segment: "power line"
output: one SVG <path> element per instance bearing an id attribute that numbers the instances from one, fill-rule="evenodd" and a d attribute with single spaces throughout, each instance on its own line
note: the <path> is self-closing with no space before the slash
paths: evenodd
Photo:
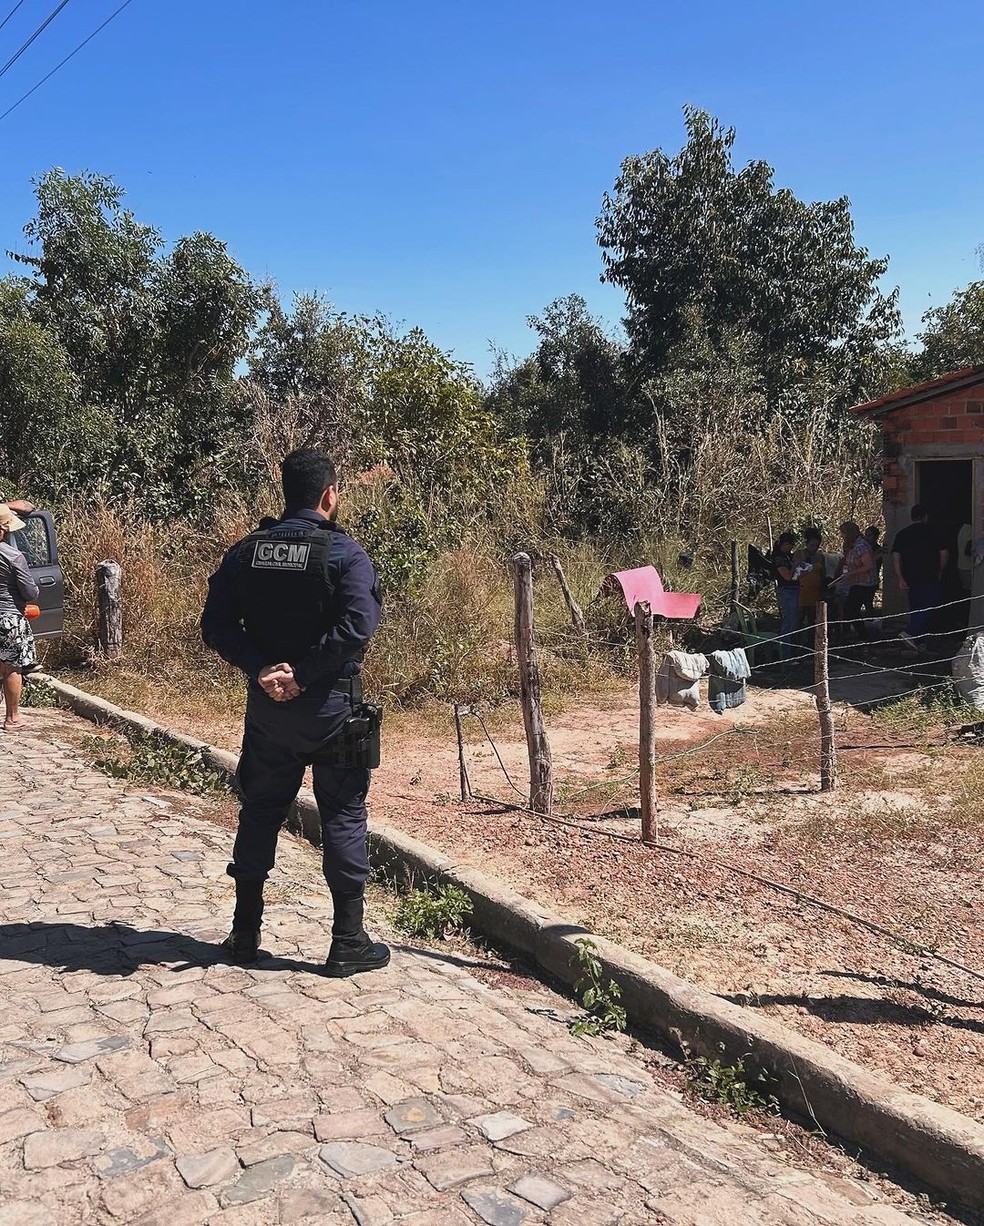
<path id="1" fill-rule="evenodd" d="M 24 53 L 64 8 L 70 0 L 62 0 L 27 40 L 0 69 L 0 77 L 4 76 L 9 69 Z"/>
<path id="2" fill-rule="evenodd" d="M 112 20 L 130 4 L 133 0 L 124 0 L 124 2 L 85 39 L 79 44 L 63 59 L 31 88 L 6 110 L 0 114 L 0 122 L 8 116 L 44 84 L 106 27 Z"/>
<path id="3" fill-rule="evenodd" d="M 17 2 L 0 24 L 0 29 L 2 29 L 10 20 L 26 0 L 17 0 Z"/>

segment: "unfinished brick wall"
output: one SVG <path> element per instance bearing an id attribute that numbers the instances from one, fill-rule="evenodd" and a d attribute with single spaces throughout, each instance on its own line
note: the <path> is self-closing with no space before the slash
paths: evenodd
<path id="1" fill-rule="evenodd" d="M 945 447 L 968 446 L 978 449 L 984 454 L 984 387 L 978 385 L 887 413 L 879 419 L 883 440 L 884 472 L 884 498 L 887 505 L 902 506 L 914 501 L 913 491 L 908 489 L 905 473 L 899 462 L 901 456 L 915 447 L 928 448 L 939 445 L 943 456 Z"/>

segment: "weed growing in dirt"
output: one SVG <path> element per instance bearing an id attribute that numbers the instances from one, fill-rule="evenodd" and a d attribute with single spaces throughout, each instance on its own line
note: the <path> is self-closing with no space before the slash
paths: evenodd
<path id="1" fill-rule="evenodd" d="M 174 744 L 154 732 L 129 735 L 125 742 L 107 742 L 97 737 L 86 737 L 85 742 L 92 765 L 114 778 L 143 782 L 149 781 L 198 795 L 207 795 L 223 789 L 220 779 L 204 760 L 200 751 Z"/>
<path id="2" fill-rule="evenodd" d="M 585 1014 L 569 1022 L 569 1031 L 576 1037 L 601 1034 L 610 1031 L 622 1031 L 626 1028 L 627 1016 L 624 1007 L 620 1005 L 621 990 L 614 980 L 603 983 L 601 962 L 594 953 L 595 945 L 588 937 L 581 937 L 576 940 L 577 951 L 569 964 L 581 971 L 574 984 L 574 989 L 580 998 Z"/>
<path id="3" fill-rule="evenodd" d="M 408 935 L 428 939 L 440 939 L 465 928 L 467 919 L 473 912 L 473 903 L 464 891 L 454 885 L 446 884 L 435 888 L 411 890 L 400 899 L 394 918 L 395 926 Z"/>
<path id="4" fill-rule="evenodd" d="M 21 701 L 21 705 L 26 708 L 54 708 L 58 706 L 58 699 L 52 687 L 43 681 L 32 681 L 28 679 L 23 689 Z"/>
<path id="5" fill-rule="evenodd" d="M 691 1057 L 688 1053 L 685 1062 L 688 1090 L 703 1101 L 727 1107 L 735 1116 L 742 1117 L 754 1110 L 776 1111 L 778 1103 L 774 1093 L 775 1079 L 764 1070 L 752 1071 L 746 1065 L 744 1056 L 730 1065 L 720 1058 Z M 724 1046 L 720 1045 L 719 1050 L 724 1054 Z"/>
<path id="6" fill-rule="evenodd" d="M 929 689 L 894 701 L 887 701 L 876 706 L 872 712 L 872 720 L 891 730 L 927 738 L 942 727 L 958 722 L 966 722 L 969 710 L 961 701 L 955 690 L 947 689 L 941 691 Z"/>

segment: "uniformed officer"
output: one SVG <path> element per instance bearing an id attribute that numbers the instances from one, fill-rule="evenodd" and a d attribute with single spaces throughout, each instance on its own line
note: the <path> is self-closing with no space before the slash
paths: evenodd
<path id="1" fill-rule="evenodd" d="M 389 962 L 389 948 L 370 939 L 363 928 L 364 889 L 368 874 L 366 797 L 371 775 L 366 765 L 338 765 L 348 725 L 362 702 L 360 670 L 364 650 L 381 619 L 378 578 L 366 553 L 336 523 L 339 499 L 333 462 L 316 450 L 302 449 L 288 455 L 281 466 L 285 513 L 279 521 L 265 520 L 259 529 L 230 549 L 211 580 L 201 624 L 204 642 L 249 677 L 243 746 L 237 778 L 242 802 L 232 861 L 226 870 L 236 881 L 236 905 L 231 932 L 223 946 L 237 961 L 252 962 L 258 957 L 263 884 L 274 863 L 278 835 L 301 785 L 306 765 L 312 765 L 315 795 L 322 824 L 324 874 L 333 900 L 332 940 L 325 967 L 328 975 L 341 976 L 383 967 Z"/>

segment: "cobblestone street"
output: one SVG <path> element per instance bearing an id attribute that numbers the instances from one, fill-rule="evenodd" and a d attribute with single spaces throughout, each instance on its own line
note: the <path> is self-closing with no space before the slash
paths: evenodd
<path id="1" fill-rule="evenodd" d="M 264 945 L 274 956 L 248 970 L 221 963 L 216 950 L 231 913 L 232 883 L 224 874 L 232 834 L 144 786 L 122 784 L 90 768 L 73 742 L 90 728 L 62 713 L 31 710 L 26 732 L 0 736 L 0 849 L 0 1226 L 65 1226 L 82 1223 L 240 1226 L 310 1221 L 330 1226 L 463 1226 L 467 1224 L 750 1226 L 760 1223 L 897 1224 L 914 1220 L 859 1184 L 798 1170 L 769 1149 L 750 1128 L 720 1125 L 689 1110 L 678 1095 L 656 1087 L 627 1041 L 575 1040 L 544 1005 L 557 998 L 516 987 L 489 986 L 470 972 L 467 958 L 409 949 L 397 939 L 389 969 L 343 981 L 318 973 L 327 949 L 327 901 L 316 854 L 284 838 L 265 916 Z"/>

